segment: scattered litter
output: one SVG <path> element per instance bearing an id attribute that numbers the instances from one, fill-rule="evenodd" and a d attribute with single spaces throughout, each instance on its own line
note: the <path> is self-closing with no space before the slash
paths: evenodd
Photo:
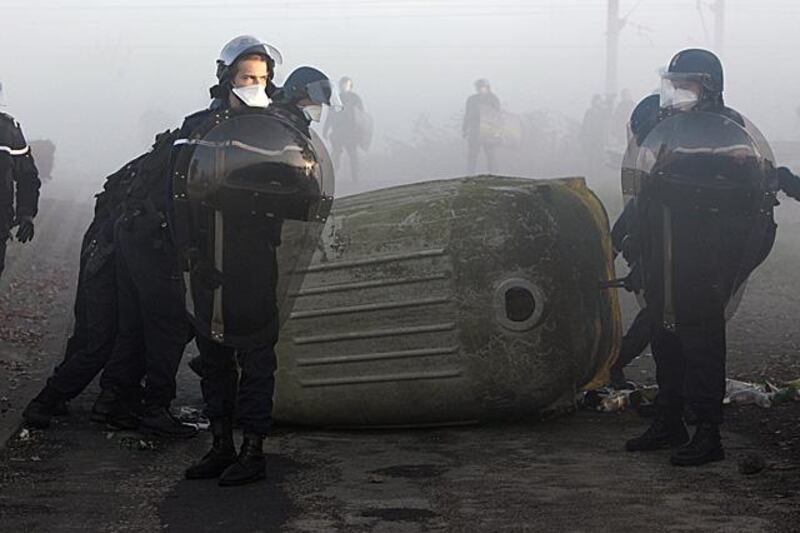
<path id="1" fill-rule="evenodd" d="M 23 428 L 18 435 L 18 439 L 23 442 L 30 440 L 30 432 L 27 428 Z"/>
<path id="2" fill-rule="evenodd" d="M 122 437 L 119 441 L 120 448 L 135 451 L 154 451 L 158 449 L 157 443 L 154 441 L 131 437 Z"/>
<path id="3" fill-rule="evenodd" d="M 200 430 L 206 430 L 210 427 L 210 422 L 206 416 L 199 409 L 189 406 L 181 406 L 178 412 L 177 418 L 184 424 L 193 426 Z"/>
<path id="4" fill-rule="evenodd" d="M 772 406 L 772 401 L 766 386 L 729 379 L 726 382 L 726 392 L 724 404 L 736 404 L 740 405 L 753 404 L 763 408 L 768 408 Z"/>
<path id="5" fill-rule="evenodd" d="M 657 394 L 657 387 L 647 386 L 641 386 L 632 382 L 628 382 L 628 388 L 620 389 L 615 389 L 611 387 L 606 387 L 596 390 L 587 391 L 578 396 L 578 404 L 581 408 L 596 410 L 602 412 L 620 412 L 630 408 L 639 410 L 653 403 Z"/>
<path id="6" fill-rule="evenodd" d="M 31 456 L 30 459 L 33 462 L 40 462 L 41 460 L 42 459 L 38 456 L 34 455 L 35 456 Z"/>
<path id="7" fill-rule="evenodd" d="M 641 413 L 652 409 L 658 392 L 658 386 L 641 386 L 633 382 L 628 382 L 624 389 L 616 389 L 609 387 L 583 392 L 578 395 L 577 402 L 580 408 L 596 410 L 602 412 L 620 412 L 630 408 L 636 409 Z M 746 405 L 750 404 L 765 408 L 769 408 L 776 404 L 791 401 L 800 401 L 800 378 L 778 386 L 768 381 L 762 384 L 729 379 L 726 382 L 726 394 L 724 400 L 724 404 Z"/>
<path id="8" fill-rule="evenodd" d="M 790 401 L 800 401 L 800 379 L 785 383 L 783 386 L 778 386 L 768 381 L 763 384 L 760 384 L 728 379 L 726 385 L 726 393 L 725 404 L 733 403 L 741 405 L 748 404 L 754 404 L 764 408 L 772 407 L 773 405 Z"/>

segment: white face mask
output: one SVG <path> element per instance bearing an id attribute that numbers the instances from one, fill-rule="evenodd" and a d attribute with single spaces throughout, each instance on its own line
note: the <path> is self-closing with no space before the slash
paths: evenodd
<path id="1" fill-rule="evenodd" d="M 266 93 L 265 87 L 255 84 L 257 85 L 249 85 L 240 87 L 236 87 L 232 89 L 233 94 L 241 100 L 247 107 L 266 108 L 270 105 L 271 101 Z"/>
<path id="2" fill-rule="evenodd" d="M 684 89 L 677 89 L 672 96 L 672 100 L 670 104 L 665 102 L 666 107 L 672 107 L 678 109 L 688 110 L 694 107 L 698 101 L 698 95 L 692 91 Z"/>
<path id="3" fill-rule="evenodd" d="M 312 106 L 307 106 L 303 108 L 303 112 L 306 117 L 311 121 L 316 122 L 320 122 L 322 114 L 322 105 L 310 105 Z"/>
<path id="4" fill-rule="evenodd" d="M 660 98 L 660 104 L 662 108 L 669 109 L 675 109 L 685 111 L 692 109 L 699 101 L 699 95 L 693 91 L 687 89 L 675 87 L 671 81 L 665 79 L 662 84 L 662 88 Z"/>

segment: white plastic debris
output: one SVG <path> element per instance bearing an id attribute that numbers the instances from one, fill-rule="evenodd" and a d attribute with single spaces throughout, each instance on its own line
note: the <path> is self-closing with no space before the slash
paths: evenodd
<path id="1" fill-rule="evenodd" d="M 724 401 L 725 404 L 736 404 L 740 405 L 753 404 L 763 408 L 770 408 L 772 405 L 771 395 L 766 386 L 757 384 L 730 379 L 726 380 L 726 395 Z"/>
<path id="2" fill-rule="evenodd" d="M 24 442 L 30 440 L 30 431 L 26 428 L 22 428 L 18 436 L 19 440 Z"/>

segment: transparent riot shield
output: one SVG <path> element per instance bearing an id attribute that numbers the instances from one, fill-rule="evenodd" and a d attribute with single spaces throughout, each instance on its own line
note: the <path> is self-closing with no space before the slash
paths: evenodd
<path id="1" fill-rule="evenodd" d="M 704 112 L 677 113 L 661 121 L 644 139 L 631 169 L 635 176 L 632 194 L 636 201 L 637 224 L 639 228 L 646 301 L 667 328 L 672 330 L 677 323 L 699 321 L 722 309 L 728 317 L 732 315 L 748 277 L 771 247 L 772 209 L 774 205 L 774 166 L 770 147 L 758 131 L 720 114 Z"/>
<path id="2" fill-rule="evenodd" d="M 283 238 L 284 244 L 278 249 L 278 270 L 281 274 L 278 284 L 279 313 L 281 325 L 287 321 L 292 310 L 292 306 L 296 299 L 288 297 L 297 293 L 301 288 L 305 275 L 307 267 L 321 244 L 321 236 L 326 219 L 319 217 L 308 221 L 285 220 L 283 227 Z M 333 162 L 322 138 L 313 130 L 310 130 L 312 146 L 314 150 L 321 178 L 327 188 L 326 192 L 327 198 L 333 199 L 334 193 L 334 169 Z M 325 206 L 328 212 L 332 207 L 329 201 Z"/>
<path id="3" fill-rule="evenodd" d="M 199 333 L 223 344 L 243 348 L 259 346 L 273 341 L 277 334 L 279 310 L 287 292 L 278 281 L 288 275 L 294 285 L 301 282 L 331 207 L 333 191 L 333 177 L 313 140 L 292 123 L 266 110 L 246 109 L 216 113 L 188 139 L 179 141 L 181 148 L 174 167 L 173 184 L 176 240 L 185 264 L 186 297 L 189 316 Z"/>

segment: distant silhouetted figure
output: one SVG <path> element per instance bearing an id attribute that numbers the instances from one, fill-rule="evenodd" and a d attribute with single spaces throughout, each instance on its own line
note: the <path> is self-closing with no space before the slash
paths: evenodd
<path id="1" fill-rule="evenodd" d="M 585 112 L 581 127 L 580 138 L 584 156 L 586 161 L 587 173 L 592 173 L 592 171 L 602 165 L 604 157 L 607 138 L 609 129 L 608 125 L 610 116 L 610 111 L 600 95 L 594 95 L 591 102 L 589 109 Z"/>
<path id="2" fill-rule="evenodd" d="M 615 108 L 611 128 L 611 134 L 615 142 L 623 146 L 627 141 L 627 124 L 636 104 L 631 97 L 629 90 L 625 89 L 620 93 L 620 99 Z"/>
<path id="3" fill-rule="evenodd" d="M 488 172 L 493 173 L 496 169 L 496 159 L 495 154 L 497 146 L 501 143 L 503 130 L 501 109 L 499 99 L 492 91 L 489 81 L 485 79 L 480 79 L 475 82 L 476 94 L 471 95 L 467 100 L 462 130 L 463 137 L 467 140 L 468 149 L 467 158 L 467 171 L 470 176 L 475 174 L 480 151 L 483 150 L 486 157 Z"/>
<path id="4" fill-rule="evenodd" d="M 342 77 L 339 82 L 340 94 L 342 105 L 342 111 L 330 113 L 326 121 L 323 132 L 324 137 L 330 140 L 332 148 L 332 156 L 335 168 L 340 169 L 343 152 L 347 152 L 352 178 L 354 182 L 358 181 L 360 171 L 359 148 L 368 149 L 371 133 L 371 125 L 365 112 L 363 102 L 359 95 L 353 91 L 353 80 L 348 77 Z"/>

